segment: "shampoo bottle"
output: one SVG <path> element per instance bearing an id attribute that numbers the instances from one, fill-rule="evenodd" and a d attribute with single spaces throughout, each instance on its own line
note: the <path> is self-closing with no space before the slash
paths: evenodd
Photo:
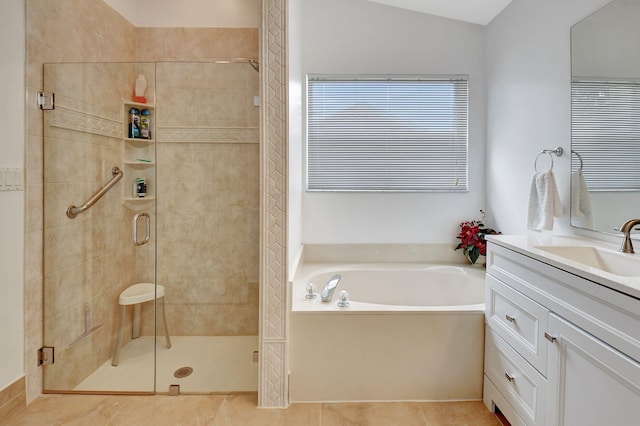
<path id="1" fill-rule="evenodd" d="M 131 108 L 129 111 L 129 119 L 128 138 L 140 138 L 140 111 L 136 108 Z"/>
<path id="2" fill-rule="evenodd" d="M 145 94 L 147 86 L 147 82 L 145 77 L 143 74 L 139 74 L 136 80 L 135 85 L 135 101 L 141 103 L 146 103 L 147 99 L 146 100 Z"/>

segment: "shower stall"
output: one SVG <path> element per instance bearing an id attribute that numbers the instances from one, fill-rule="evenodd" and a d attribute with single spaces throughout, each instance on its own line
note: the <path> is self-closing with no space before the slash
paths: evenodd
<path id="1" fill-rule="evenodd" d="M 54 94 L 54 109 L 44 110 L 44 346 L 51 347 L 44 370 L 44 392 L 201 393 L 255 392 L 257 388 L 259 236 L 259 80 L 257 60 L 233 59 L 205 62 L 91 63 L 44 64 L 44 92 Z M 140 74 L 147 80 L 146 102 L 134 102 L 134 85 Z M 139 134 L 130 130 L 141 118 L 149 121 L 148 133 Z M 71 218 L 66 212 L 78 205 Z M 147 191 L 140 191 L 142 181 Z M 113 357 L 119 345 L 119 356 Z"/>

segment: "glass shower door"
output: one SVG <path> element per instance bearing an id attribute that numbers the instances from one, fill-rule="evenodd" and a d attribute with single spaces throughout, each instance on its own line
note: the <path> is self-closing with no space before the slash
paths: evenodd
<path id="1" fill-rule="evenodd" d="M 129 132 L 130 110 L 137 109 L 140 119 L 143 109 L 149 111 L 153 127 L 154 104 L 136 104 L 131 101 L 137 75 L 144 74 L 149 84 L 150 102 L 154 97 L 155 64 L 111 63 L 71 63 L 67 64 L 46 64 L 44 70 L 44 89 L 55 94 L 55 109 L 44 111 L 44 346 L 53 347 L 53 363 L 44 366 L 44 391 L 154 392 L 155 388 L 155 208 L 155 144 L 153 139 L 131 138 Z M 146 184 L 146 195 L 140 192 L 139 178 Z M 157 347 L 166 349 L 163 338 Z"/>

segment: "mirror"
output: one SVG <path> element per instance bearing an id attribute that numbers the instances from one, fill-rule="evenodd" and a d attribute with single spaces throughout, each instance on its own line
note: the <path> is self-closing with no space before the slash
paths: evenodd
<path id="1" fill-rule="evenodd" d="M 640 0 L 615 0 L 571 27 L 571 102 L 572 106 L 571 218 L 571 226 L 608 233 L 615 233 L 615 229 L 628 219 L 640 217 L 640 24 Z"/>

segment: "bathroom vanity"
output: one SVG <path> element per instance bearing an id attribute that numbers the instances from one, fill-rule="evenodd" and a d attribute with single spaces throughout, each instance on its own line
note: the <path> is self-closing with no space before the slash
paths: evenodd
<path id="1" fill-rule="evenodd" d="M 487 259 L 484 403 L 494 412 L 497 406 L 512 425 L 640 425 L 640 255 L 618 253 L 616 246 L 576 237 L 491 236 Z"/>

